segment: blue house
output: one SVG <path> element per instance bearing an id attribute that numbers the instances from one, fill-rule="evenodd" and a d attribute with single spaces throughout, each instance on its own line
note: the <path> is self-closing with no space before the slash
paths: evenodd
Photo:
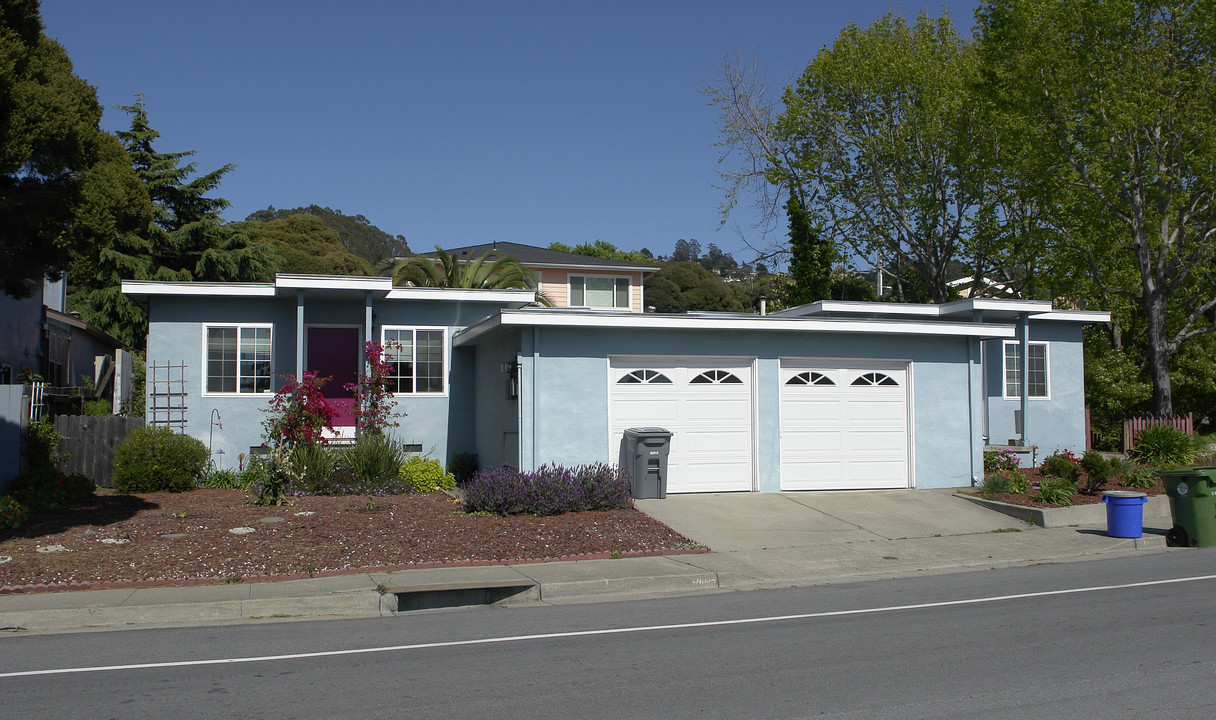
<path id="1" fill-rule="evenodd" d="M 1017 446 L 1028 462 L 1060 449 L 1086 449 L 1081 330 L 1086 323 L 1109 321 L 1106 313 L 1055 310 L 1045 301 L 972 299 L 941 305 L 821 302 L 765 316 L 709 313 L 677 315 L 534 306 L 532 292 L 391 287 L 389 278 L 278 275 L 274 283 L 124 282 L 123 291 L 149 307 L 148 422 L 173 425 L 209 444 L 220 466 L 235 467 L 237 456 L 262 442 L 263 412 L 282 375 L 312 370 L 331 378 L 327 392 L 338 405 L 345 400 L 340 389 L 361 367 L 363 341 L 399 341 L 404 351 L 394 364 L 401 425 L 395 431 L 397 438 L 447 462 L 458 452 L 475 452 L 482 467 L 511 464 L 528 469 L 547 463 L 616 462 L 626 427 L 655 425 L 673 431 L 667 492 L 692 492 L 959 487 L 982 478 L 982 454 L 987 446 Z M 344 416 L 336 434 L 349 437 L 354 422 Z"/>

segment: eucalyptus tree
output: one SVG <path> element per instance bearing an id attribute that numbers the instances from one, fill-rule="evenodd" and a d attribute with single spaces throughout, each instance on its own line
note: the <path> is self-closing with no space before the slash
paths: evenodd
<path id="1" fill-rule="evenodd" d="M 1050 254 L 1060 274 L 1085 274 L 1103 300 L 1126 303 L 1143 329 L 1146 371 L 1152 381 L 1153 411 L 1169 414 L 1174 406 L 1169 363 L 1186 342 L 1214 330 L 1210 317 L 1216 306 L 1216 4 L 1208 0 L 990 0 L 978 12 L 977 41 L 985 73 L 984 84 L 1000 114 L 1021 194 L 1052 211 L 1045 219 L 1051 238 Z"/>

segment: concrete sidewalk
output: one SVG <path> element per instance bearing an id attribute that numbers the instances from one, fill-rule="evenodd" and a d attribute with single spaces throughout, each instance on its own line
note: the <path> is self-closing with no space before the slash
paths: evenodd
<path id="1" fill-rule="evenodd" d="M 1104 523 L 1050 528 L 1036 527 L 955 496 L 951 490 L 672 495 L 662 500 L 638 500 L 637 508 L 708 548 L 711 552 L 658 557 L 413 570 L 278 582 L 171 588 L 122 589 L 0 596 L 0 628 L 12 632 L 235 623 L 245 621 L 390 615 L 410 609 L 493 603 L 502 605 L 574 603 L 830 583 L 918 574 L 951 572 L 1166 551 L 1164 536 L 1172 521 L 1156 512 L 1146 514 L 1142 539 L 1108 538 Z"/>

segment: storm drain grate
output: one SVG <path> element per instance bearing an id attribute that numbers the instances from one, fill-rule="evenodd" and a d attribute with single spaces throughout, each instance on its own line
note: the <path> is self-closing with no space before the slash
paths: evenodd
<path id="1" fill-rule="evenodd" d="M 416 611 L 506 604 L 510 601 L 534 601 L 539 599 L 539 590 L 535 583 L 523 583 L 516 581 L 498 583 L 445 584 L 389 589 L 388 593 L 396 597 L 398 613 Z"/>

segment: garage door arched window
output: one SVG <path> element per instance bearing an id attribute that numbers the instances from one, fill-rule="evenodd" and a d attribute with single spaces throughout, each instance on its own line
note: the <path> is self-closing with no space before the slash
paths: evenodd
<path id="1" fill-rule="evenodd" d="M 692 384 L 742 384 L 742 380 L 737 376 L 730 372 L 725 370 L 707 370 L 693 378 L 690 382 Z"/>
<path id="2" fill-rule="evenodd" d="M 817 372 L 807 371 L 796 374 L 785 383 L 788 385 L 805 385 L 834 386 L 835 384 L 830 378 L 823 374 Z"/>
<path id="3" fill-rule="evenodd" d="M 899 383 L 893 378 L 883 373 L 875 372 L 870 372 L 859 376 L 850 384 L 853 386 L 897 386 Z"/>
<path id="4" fill-rule="evenodd" d="M 640 369 L 631 372 L 625 375 L 618 380 L 618 384 L 671 384 L 672 382 L 667 376 L 655 370 L 645 369 Z"/>

